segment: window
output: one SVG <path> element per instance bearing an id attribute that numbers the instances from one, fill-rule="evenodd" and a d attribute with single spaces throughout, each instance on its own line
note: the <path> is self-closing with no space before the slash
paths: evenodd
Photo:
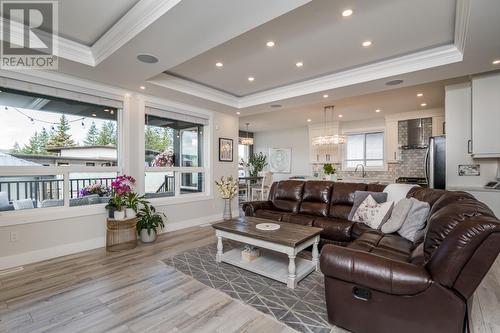
<path id="1" fill-rule="evenodd" d="M 350 169 L 355 167 L 360 164 L 364 165 L 367 168 L 372 168 L 379 169 L 384 167 L 384 132 L 375 132 L 373 133 L 369 133 L 353 134 L 347 135 L 347 141 L 345 147 L 345 155 L 344 168 Z"/>
<path id="2" fill-rule="evenodd" d="M 115 105 L 119 102 L 113 101 L 114 106 L 100 105 L 73 100 L 30 93 L 1 87 L 0 96 L 0 115 L 4 121 L 0 122 L 0 211 L 34 208 L 44 208 L 64 206 L 71 207 L 107 202 L 107 194 L 105 190 L 110 184 L 110 179 L 117 176 L 118 136 L 118 117 L 120 109 Z M 84 94 L 78 94 L 78 99 L 85 99 Z M 71 94 L 71 92 L 60 91 L 61 94 Z M 97 96 L 89 99 L 100 100 Z"/>
<path id="3" fill-rule="evenodd" d="M 166 197 L 176 197 L 205 192 L 206 169 L 205 164 L 205 128 L 209 120 L 192 116 L 150 108 L 146 108 L 145 125 L 145 152 L 144 161 L 146 169 L 145 178 L 145 193 L 147 198 Z"/>

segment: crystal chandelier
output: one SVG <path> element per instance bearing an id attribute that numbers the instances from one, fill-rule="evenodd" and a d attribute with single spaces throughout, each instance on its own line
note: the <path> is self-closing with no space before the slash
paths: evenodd
<path id="1" fill-rule="evenodd" d="M 254 143 L 254 139 L 249 137 L 248 126 L 249 128 L 249 123 L 246 123 L 246 137 L 244 138 L 240 138 L 239 143 L 243 145 L 253 145 Z"/>
<path id="2" fill-rule="evenodd" d="M 334 145 L 343 144 L 346 142 L 346 137 L 343 135 L 337 135 L 339 134 L 331 135 L 327 135 L 327 111 L 330 110 L 332 111 L 332 115 L 333 117 L 333 112 L 334 106 L 326 106 L 324 109 L 324 126 L 323 135 L 315 137 L 312 138 L 312 144 L 315 146 L 324 146 L 322 147 Z"/>

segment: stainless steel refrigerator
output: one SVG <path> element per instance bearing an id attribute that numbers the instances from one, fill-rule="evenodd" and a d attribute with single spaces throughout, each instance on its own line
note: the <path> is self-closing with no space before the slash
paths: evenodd
<path id="1" fill-rule="evenodd" d="M 445 189 L 446 185 L 446 140 L 445 136 L 436 136 L 429 138 L 429 143 L 426 154 L 425 163 L 425 176 L 427 180 L 429 188 L 441 189 Z"/>

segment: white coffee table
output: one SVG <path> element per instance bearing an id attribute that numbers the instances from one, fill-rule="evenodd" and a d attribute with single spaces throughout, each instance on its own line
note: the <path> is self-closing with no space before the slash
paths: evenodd
<path id="1" fill-rule="evenodd" d="M 227 263 L 287 284 L 288 288 L 294 289 L 299 281 L 300 281 L 313 271 L 318 270 L 319 258 L 318 246 L 322 229 L 318 228 L 287 223 L 277 222 L 251 217 L 245 217 L 212 225 L 216 229 L 217 245 L 216 261 Z M 249 263 L 241 260 L 241 255 L 244 245 L 224 252 L 222 238 L 233 240 L 245 244 L 249 244 L 260 248 L 260 256 Z M 265 231 L 255 228 L 258 223 L 278 223 L 281 229 L 270 231 Z M 297 254 L 310 246 L 313 246 L 312 260 L 297 257 Z"/>

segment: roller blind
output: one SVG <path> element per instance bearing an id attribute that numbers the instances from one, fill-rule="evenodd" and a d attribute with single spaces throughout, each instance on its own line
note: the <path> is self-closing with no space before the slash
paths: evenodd
<path id="1" fill-rule="evenodd" d="M 148 114 L 160 117 L 187 122 L 204 125 L 208 125 L 209 121 L 208 116 L 199 114 L 191 114 L 183 113 L 172 111 L 146 106 L 145 112 Z"/>

